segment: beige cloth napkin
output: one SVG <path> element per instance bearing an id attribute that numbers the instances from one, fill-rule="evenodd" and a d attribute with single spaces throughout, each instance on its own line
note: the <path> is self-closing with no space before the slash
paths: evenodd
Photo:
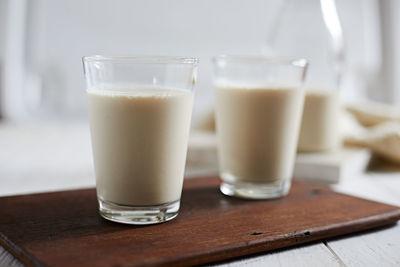
<path id="1" fill-rule="evenodd" d="M 344 144 L 348 146 L 356 146 L 369 148 L 374 153 L 395 163 L 400 164 L 400 108 L 387 104 L 372 102 L 363 102 L 363 103 L 347 105 L 343 115 L 342 126 Z"/>

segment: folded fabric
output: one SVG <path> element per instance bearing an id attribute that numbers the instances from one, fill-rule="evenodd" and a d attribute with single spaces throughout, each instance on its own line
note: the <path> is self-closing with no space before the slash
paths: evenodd
<path id="1" fill-rule="evenodd" d="M 364 101 L 354 104 L 350 104 L 346 105 L 346 109 L 355 117 L 360 124 L 367 127 L 379 125 L 379 124 L 390 121 L 395 121 L 400 122 L 400 109 L 394 106 L 389 104 L 385 104 L 371 101 Z"/>
<path id="2" fill-rule="evenodd" d="M 342 127 L 344 144 L 348 146 L 368 147 L 372 152 L 400 165 L 400 109 L 397 108 L 388 104 L 385 104 L 373 102 L 365 102 L 355 105 L 348 105 L 342 116 Z"/>

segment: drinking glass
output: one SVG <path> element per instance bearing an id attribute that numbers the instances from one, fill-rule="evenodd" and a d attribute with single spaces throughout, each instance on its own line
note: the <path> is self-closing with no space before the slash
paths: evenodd
<path id="1" fill-rule="evenodd" d="M 131 224 L 150 224 L 168 221 L 176 217 L 179 211 L 193 101 L 193 91 L 197 73 L 198 58 L 141 57 L 124 57 L 90 56 L 83 58 L 84 72 L 86 79 L 89 117 L 98 203 L 100 215 L 106 219 L 117 222 Z"/>
<path id="2" fill-rule="evenodd" d="M 220 188 L 221 192 L 226 195 L 254 199 L 264 199 L 280 197 L 286 195 L 290 189 L 304 101 L 304 90 L 301 86 L 305 78 L 307 66 L 307 61 L 303 59 L 276 59 L 260 57 L 230 56 L 219 56 L 214 58 L 214 82 L 216 98 L 216 124 L 218 147 L 219 170 L 222 181 Z"/>

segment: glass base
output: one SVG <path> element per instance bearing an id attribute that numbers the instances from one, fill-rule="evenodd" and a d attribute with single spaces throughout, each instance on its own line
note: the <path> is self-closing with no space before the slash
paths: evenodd
<path id="1" fill-rule="evenodd" d="M 220 190 L 224 195 L 232 196 L 249 199 L 272 199 L 282 197 L 288 194 L 291 186 L 291 179 L 280 180 L 272 182 L 253 182 L 243 181 L 230 175 L 222 174 L 222 183 L 220 186 Z"/>
<path id="2" fill-rule="evenodd" d="M 135 206 L 119 205 L 114 203 L 108 202 L 98 199 L 99 205 L 99 211 L 101 216 L 106 219 L 112 221 L 120 223 L 138 225 L 145 225 L 161 223 L 174 219 L 178 214 L 180 206 L 180 200 L 173 202 L 160 205 L 150 206 Z"/>

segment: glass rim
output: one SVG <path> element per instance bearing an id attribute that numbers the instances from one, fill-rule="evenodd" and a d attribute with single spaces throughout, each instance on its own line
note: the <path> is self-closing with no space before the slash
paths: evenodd
<path id="1" fill-rule="evenodd" d="M 164 64 L 168 63 L 183 64 L 193 64 L 197 65 L 199 62 L 199 58 L 193 57 L 184 57 L 162 56 L 113 56 L 95 55 L 90 56 L 83 56 L 82 58 L 83 62 L 88 62 L 121 61 L 125 61 L 133 63 L 153 63 Z"/>
<path id="2" fill-rule="evenodd" d="M 309 62 L 307 59 L 303 58 L 290 58 L 278 57 L 274 58 L 274 57 L 258 56 L 254 56 L 232 55 L 227 55 L 223 54 L 223 55 L 214 56 L 213 58 L 213 62 L 215 63 L 220 61 L 241 63 L 239 62 L 248 63 L 252 62 L 257 63 L 271 63 L 285 65 L 292 65 L 292 66 L 304 68 L 308 66 Z"/>

